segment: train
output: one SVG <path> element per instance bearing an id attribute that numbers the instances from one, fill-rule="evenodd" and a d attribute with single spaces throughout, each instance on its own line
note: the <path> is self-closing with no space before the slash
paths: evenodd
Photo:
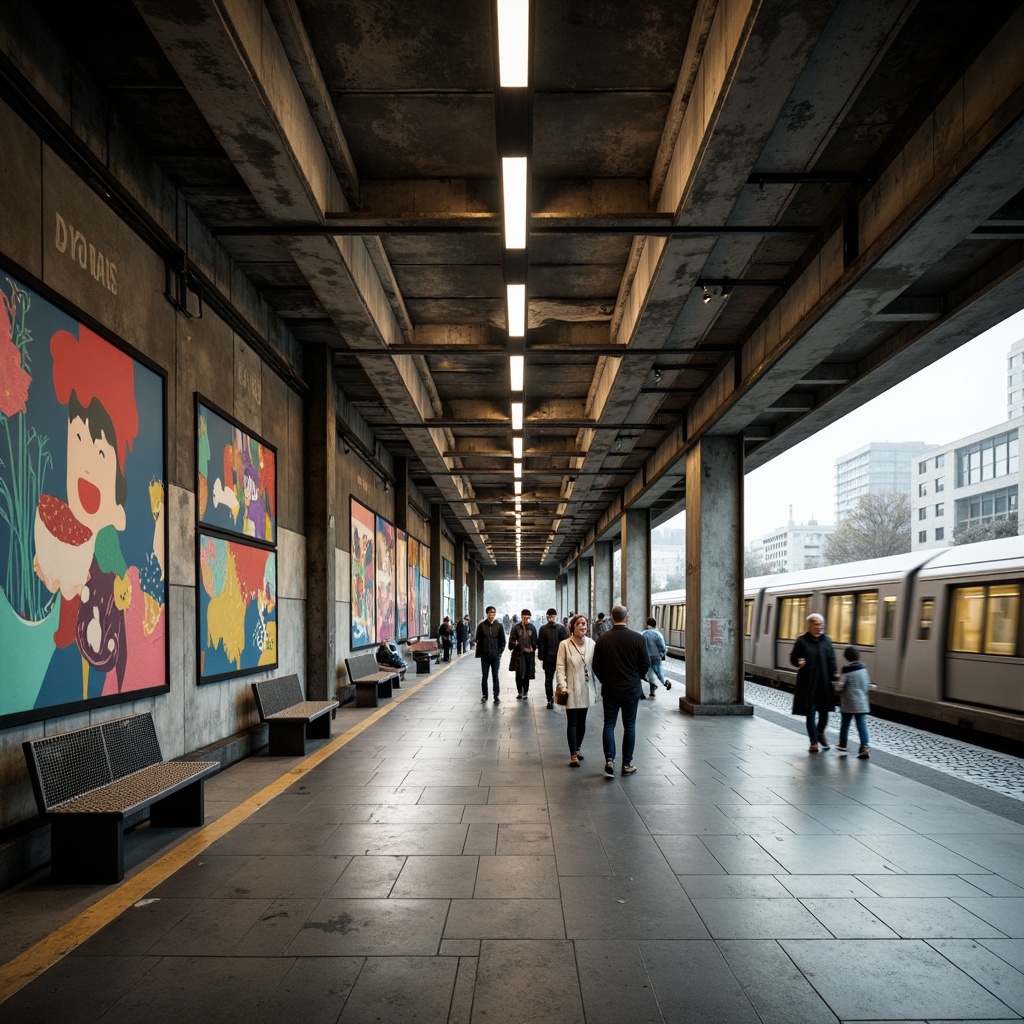
<path id="1" fill-rule="evenodd" d="M 1024 742 L 1024 571 L 1024 535 L 749 579 L 744 582 L 742 628 L 745 674 L 749 679 L 792 688 L 796 676 L 788 658 L 796 638 L 806 630 L 806 616 L 815 612 L 823 614 L 841 666 L 844 647 L 855 645 L 877 688 L 872 691 L 872 704 L 899 715 L 942 723 L 943 730 L 965 738 L 986 735 L 1013 743 Z M 653 594 L 651 611 L 673 655 L 686 657 L 685 590 Z"/>

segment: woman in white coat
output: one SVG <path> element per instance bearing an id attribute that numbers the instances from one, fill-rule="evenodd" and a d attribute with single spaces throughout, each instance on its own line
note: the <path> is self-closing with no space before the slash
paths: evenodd
<path id="1" fill-rule="evenodd" d="M 586 729 L 587 710 L 599 702 L 599 685 L 592 669 L 593 656 L 596 644 L 587 634 L 588 621 L 585 615 L 576 615 L 569 622 L 570 636 L 561 642 L 558 648 L 555 673 L 556 693 L 565 692 L 569 696 L 565 705 L 567 716 L 567 738 L 570 755 L 569 767 L 578 767 L 583 758 L 580 752 Z"/>

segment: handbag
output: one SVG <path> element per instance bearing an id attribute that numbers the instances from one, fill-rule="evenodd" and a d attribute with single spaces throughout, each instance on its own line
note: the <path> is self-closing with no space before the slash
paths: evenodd
<path id="1" fill-rule="evenodd" d="M 561 706 L 567 706 L 569 695 L 567 690 L 557 690 L 555 696 L 555 702 Z"/>

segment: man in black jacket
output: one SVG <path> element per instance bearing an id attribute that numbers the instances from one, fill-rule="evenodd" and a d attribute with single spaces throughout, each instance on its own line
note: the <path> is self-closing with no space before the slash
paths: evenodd
<path id="1" fill-rule="evenodd" d="M 496 611 L 495 606 L 487 606 L 486 611 L 486 618 L 478 624 L 475 641 L 476 657 L 481 660 L 482 682 L 482 694 L 481 702 L 486 702 L 488 698 L 488 670 L 492 673 L 494 703 L 500 703 L 500 694 L 499 671 L 501 659 L 505 646 L 505 630 L 500 622 L 495 621 Z"/>
<path id="2" fill-rule="evenodd" d="M 535 677 L 535 658 L 538 642 L 537 628 L 531 622 L 531 613 L 529 609 L 522 609 L 521 619 L 512 626 L 509 642 L 509 649 L 513 652 L 512 657 L 517 689 L 517 699 L 528 699 L 530 681 Z"/>
<path id="3" fill-rule="evenodd" d="M 547 699 L 547 709 L 553 709 L 554 694 L 553 681 L 556 667 L 558 647 L 561 642 L 568 638 L 568 629 L 557 621 L 557 609 L 549 608 L 546 614 L 547 620 L 538 632 L 537 654 L 543 666 L 545 675 L 545 691 Z"/>
<path id="4" fill-rule="evenodd" d="M 805 716 L 807 733 L 810 741 L 809 752 L 816 753 L 821 749 L 830 750 L 826 735 L 829 713 L 835 706 L 837 699 L 831 682 L 839 676 L 831 638 L 825 632 L 825 620 L 820 614 L 814 613 L 807 617 L 807 632 L 797 638 L 790 656 L 791 664 L 798 669 L 791 714 Z"/>
<path id="5" fill-rule="evenodd" d="M 602 634 L 597 641 L 592 666 L 594 675 L 600 680 L 604 710 L 604 724 L 603 743 L 606 760 L 605 775 L 614 778 L 615 730 L 618 715 L 621 710 L 623 725 L 623 746 L 622 775 L 631 775 L 637 770 L 632 761 L 635 744 L 635 727 L 638 705 L 643 693 L 643 684 L 650 667 L 646 641 L 641 634 L 628 628 L 628 611 L 623 605 L 616 605 L 611 612 L 612 627 Z"/>

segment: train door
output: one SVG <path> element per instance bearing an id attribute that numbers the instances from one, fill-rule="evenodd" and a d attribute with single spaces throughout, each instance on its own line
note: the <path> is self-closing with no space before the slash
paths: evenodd
<path id="1" fill-rule="evenodd" d="M 902 612 L 900 605 L 900 594 L 903 588 L 899 582 L 883 584 L 879 587 L 876 614 L 876 635 L 873 668 L 869 670 L 874 684 L 880 688 L 894 691 L 898 689 L 901 642 L 899 634 L 899 625 Z"/>

